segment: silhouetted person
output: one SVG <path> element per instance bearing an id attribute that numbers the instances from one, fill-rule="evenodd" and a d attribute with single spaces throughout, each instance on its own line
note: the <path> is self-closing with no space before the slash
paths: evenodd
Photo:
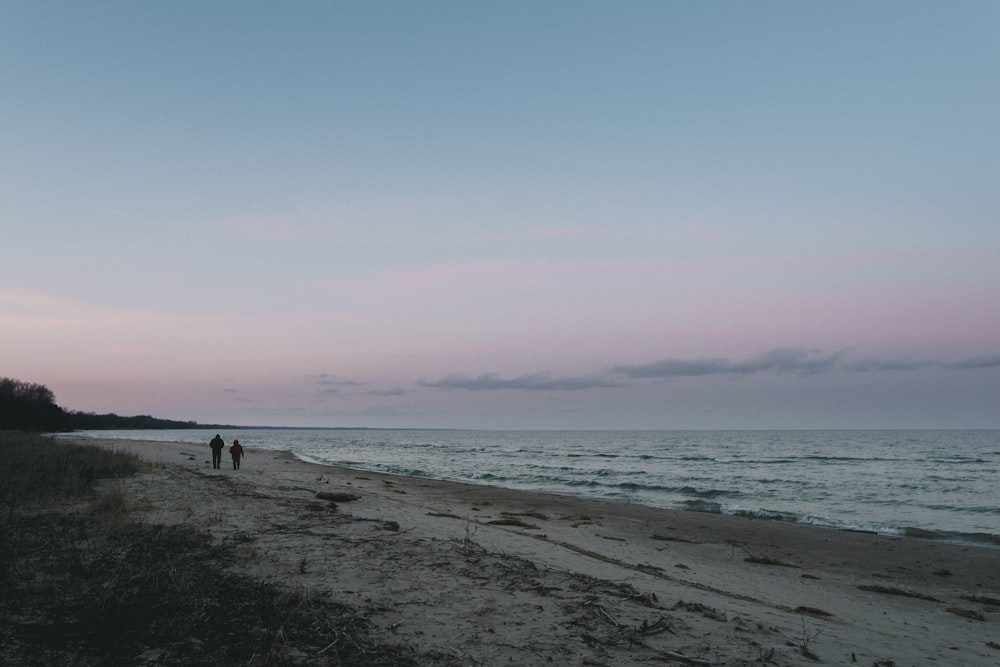
<path id="1" fill-rule="evenodd" d="M 219 469 L 221 465 L 221 457 L 225 444 L 221 436 L 217 434 L 211 441 L 209 444 L 212 450 L 212 455 L 213 469 Z"/>
<path id="2" fill-rule="evenodd" d="M 243 447 L 239 443 L 238 439 L 234 439 L 233 445 L 231 446 L 230 451 L 232 458 L 234 471 L 240 469 L 240 460 L 245 455 Z"/>

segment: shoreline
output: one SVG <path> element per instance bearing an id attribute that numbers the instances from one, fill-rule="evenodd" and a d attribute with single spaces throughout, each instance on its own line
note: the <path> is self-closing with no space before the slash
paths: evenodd
<path id="1" fill-rule="evenodd" d="M 290 452 L 251 450 L 239 471 L 210 469 L 207 445 L 59 436 L 59 440 L 130 451 L 157 465 L 151 473 L 125 483 L 152 522 L 199 524 L 221 540 L 236 534 L 252 536 L 259 559 L 252 564 L 256 576 L 327 593 L 362 608 L 387 637 L 427 651 L 464 656 L 451 664 L 536 664 L 551 658 L 558 664 L 633 664 L 666 657 L 690 664 L 746 665 L 766 657 L 774 664 L 814 664 L 814 656 L 827 664 L 901 664 L 996 665 L 1000 658 L 1000 552 L 994 548 L 684 510 L 669 509 L 336 467 L 307 461 Z M 357 495 L 358 500 L 329 502 L 316 495 L 326 493 Z"/>
<path id="2" fill-rule="evenodd" d="M 469 487 L 487 486 L 515 493 L 534 494 L 570 499 L 574 501 L 602 503 L 648 509 L 652 511 L 675 512 L 744 519 L 754 521 L 772 522 L 818 530 L 875 535 L 891 538 L 909 538 L 954 545 L 962 547 L 978 547 L 1000 550 L 1000 536 L 987 533 L 967 533 L 956 531 L 932 530 L 909 526 L 897 527 L 888 527 L 883 530 L 837 526 L 832 523 L 812 522 L 782 518 L 779 513 L 762 510 L 758 513 L 751 511 L 728 512 L 699 509 L 659 506 L 624 500 L 593 497 L 565 492 L 522 489 L 480 482 L 449 479 L 357 468 L 323 462 L 288 450 L 267 450 L 291 455 L 297 460 L 310 465 L 363 474 L 376 474 L 389 477 L 457 484 Z"/>
<path id="3" fill-rule="evenodd" d="M 982 513 L 974 512 L 993 487 L 982 474 L 972 487 L 941 503 L 956 504 L 952 507 L 937 507 L 938 497 L 920 495 L 934 490 L 922 487 L 918 476 L 912 479 L 921 491 L 907 491 L 908 486 L 889 483 L 884 492 L 876 492 L 881 481 L 860 470 L 851 478 L 869 482 L 832 491 L 823 491 L 823 480 L 817 485 L 820 495 L 801 495 L 794 484 L 779 484 L 772 498 L 769 480 L 755 479 L 760 473 L 749 474 L 749 489 L 731 484 L 725 468 L 711 469 L 703 484 L 689 481 L 701 473 L 683 468 L 688 457 L 681 455 L 677 482 L 661 474 L 653 482 L 630 484 L 629 472 L 608 483 L 603 474 L 587 476 L 582 468 L 563 475 L 555 468 L 545 468 L 537 477 L 532 470 L 523 470 L 526 460 L 511 468 L 496 458 L 493 440 L 484 440 L 488 468 L 449 463 L 451 456 L 440 464 L 409 460 L 408 448 L 399 460 L 375 453 L 370 462 L 363 451 L 332 456 L 308 438 L 303 440 L 257 436 L 264 438 L 256 444 L 278 451 L 288 449 L 310 463 L 474 484 L 502 485 L 513 490 L 535 491 L 692 512 L 737 516 L 843 530 L 923 538 L 957 544 L 1000 548 L 1000 533 L 994 520 L 997 511 Z M 206 437 L 191 438 L 188 431 L 164 431 L 166 439 L 157 432 L 136 431 L 119 433 L 90 432 L 86 436 L 200 444 L 213 436 L 208 430 L 200 433 Z M 793 469 L 783 474 L 793 481 L 801 474 L 807 479 L 818 473 L 807 465 L 804 470 Z M 350 441 L 351 446 L 363 445 L 368 440 Z M 462 460 L 471 454 L 460 446 Z M 456 443 L 445 439 L 442 446 L 453 447 Z M 621 473 L 620 464 L 608 473 Z M 917 475 L 910 460 L 910 476 Z M 382 447 L 381 437 L 372 445 Z M 751 451 L 749 460 L 759 463 Z M 884 493 L 890 502 L 880 502 Z M 244 436 L 255 442 L 249 431 Z M 400 444 L 390 440 L 391 447 Z"/>

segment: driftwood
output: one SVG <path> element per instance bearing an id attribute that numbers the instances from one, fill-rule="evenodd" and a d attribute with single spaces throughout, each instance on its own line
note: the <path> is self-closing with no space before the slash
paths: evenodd
<path id="1" fill-rule="evenodd" d="M 507 526 L 518 527 L 528 529 L 539 529 L 538 525 L 527 523 L 522 520 L 515 517 L 505 517 L 499 519 L 488 521 L 487 525 Z"/>
<path id="2" fill-rule="evenodd" d="M 318 492 L 315 497 L 332 502 L 348 502 L 360 499 L 360 495 L 344 492 Z"/>
<path id="3" fill-rule="evenodd" d="M 719 664 L 710 660 L 692 657 L 676 651 L 655 648 L 646 644 L 641 644 L 646 648 L 656 653 L 672 660 L 681 662 L 687 664 L 703 666 L 711 666 Z"/>

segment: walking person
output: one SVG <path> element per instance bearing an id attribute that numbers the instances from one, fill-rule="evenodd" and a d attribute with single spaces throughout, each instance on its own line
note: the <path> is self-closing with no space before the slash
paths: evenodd
<path id="1" fill-rule="evenodd" d="M 209 444 L 212 450 L 212 457 L 213 469 L 219 469 L 221 466 L 221 457 L 225 444 L 223 440 L 219 434 L 216 435 Z"/>
<path id="2" fill-rule="evenodd" d="M 238 470 L 240 467 L 240 462 L 245 454 L 243 448 L 240 444 L 238 439 L 234 439 L 233 444 L 230 449 L 234 470 Z"/>

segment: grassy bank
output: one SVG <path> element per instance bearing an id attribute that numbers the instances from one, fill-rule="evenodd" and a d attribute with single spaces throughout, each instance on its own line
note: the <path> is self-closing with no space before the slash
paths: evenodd
<path id="1" fill-rule="evenodd" d="M 137 457 L 121 452 L 113 452 L 94 446 L 67 446 L 56 442 L 51 438 L 29 433 L 11 432 L 0 432 L 0 459 L 3 463 L 0 473 L 0 499 L 5 510 L 32 505 L 54 499 L 80 498 L 94 492 L 97 480 L 128 477 L 143 469 L 143 464 Z"/>
<path id="2" fill-rule="evenodd" d="M 419 663 L 406 647 L 381 645 L 372 640 L 370 622 L 350 608 L 311 591 L 283 589 L 239 573 L 233 566 L 252 540 L 248 535 L 235 535 L 221 542 L 189 527 L 151 525 L 134 518 L 123 479 L 145 470 L 146 465 L 131 455 L 99 448 L 61 444 L 43 436 L 5 432 L 0 437 L 0 664 L 41 665 L 414 665 Z"/>

